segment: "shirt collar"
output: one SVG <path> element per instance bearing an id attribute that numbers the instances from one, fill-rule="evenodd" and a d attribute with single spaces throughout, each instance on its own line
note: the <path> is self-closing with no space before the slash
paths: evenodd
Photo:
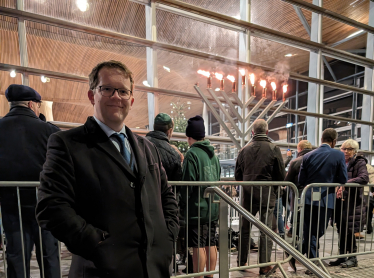
<path id="1" fill-rule="evenodd" d="M 115 133 L 120 134 L 118 133 L 123 133 L 127 139 L 126 129 L 126 127 L 124 124 L 120 132 L 117 132 L 113 130 L 109 127 L 103 123 L 98 119 L 94 116 L 93 116 L 96 121 L 100 127 L 105 133 L 108 137 L 112 136 Z"/>
<path id="2" fill-rule="evenodd" d="M 327 143 L 322 143 L 321 146 L 324 145 L 326 145 L 331 148 L 331 146 Z"/>

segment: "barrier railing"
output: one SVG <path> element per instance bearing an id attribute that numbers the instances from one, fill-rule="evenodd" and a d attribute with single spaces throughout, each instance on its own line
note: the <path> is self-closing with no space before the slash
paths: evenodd
<path id="1" fill-rule="evenodd" d="M 314 183 L 308 185 L 303 189 L 300 200 L 299 205 L 301 209 L 300 214 L 299 235 L 300 241 L 298 244 L 299 251 L 306 254 L 313 261 L 317 262 L 327 273 L 328 271 L 321 260 L 353 257 L 361 255 L 373 254 L 373 231 L 368 242 L 366 232 L 363 240 L 359 239 L 357 245 L 356 240 L 355 233 L 360 233 L 360 237 L 365 224 L 372 223 L 372 216 L 370 219 L 368 211 L 370 200 L 370 195 L 364 195 L 364 188 L 368 186 L 370 193 L 374 184 L 362 185 L 353 183 L 341 184 L 336 184 Z M 342 189 L 342 193 L 337 199 L 337 191 Z M 331 238 L 331 246 L 327 243 Z M 334 249 L 340 253 L 341 254 L 335 254 Z M 319 251 L 322 244 L 322 252 Z M 331 225 L 327 225 L 329 221 Z M 312 231 L 316 226 L 316 230 Z M 331 235 L 327 234 L 331 231 Z M 314 238 L 315 242 L 311 242 Z M 326 252 L 326 247 L 329 248 Z M 320 238 L 322 242 L 320 245 Z"/>
<path id="2" fill-rule="evenodd" d="M 35 188 L 35 197 L 37 201 L 37 196 L 38 186 L 41 184 L 38 182 L 32 182 L 24 181 L 26 182 L 14 181 L 0 181 L 0 188 L 15 188 L 17 195 L 17 204 L 19 221 L 20 229 L 20 238 L 22 253 L 22 258 L 23 270 L 17 269 L 18 272 L 23 271 L 23 278 L 28 278 L 26 273 L 30 271 L 29 266 L 27 270 L 25 266 L 30 264 L 26 260 L 26 255 L 24 237 L 24 233 L 22 217 L 22 207 L 20 195 L 20 188 Z M 0 211 L 1 237 L 1 243 L 3 247 L 3 264 L 5 277 L 8 277 L 6 244 L 4 244 L 4 227 L 3 218 L 4 216 L 1 203 L 0 207 Z M 45 272 L 44 264 L 43 247 L 42 232 L 39 226 L 39 240 L 40 264 L 40 277 L 45 278 L 44 270 Z M 61 266 L 61 251 L 60 242 L 58 242 L 58 257 L 59 265 Z M 59 267 L 60 277 L 62 277 L 61 267 Z"/>
<path id="3" fill-rule="evenodd" d="M 292 246 L 288 243 L 237 203 L 227 194 L 218 188 L 218 186 L 234 188 L 237 186 L 248 187 L 252 192 L 250 202 L 252 205 L 254 187 L 258 187 L 261 191 L 269 190 L 273 187 L 287 187 L 286 192 L 286 196 L 290 195 L 288 190 L 292 190 L 294 196 L 298 196 L 298 191 L 295 185 L 290 182 L 241 182 L 229 181 L 207 182 L 176 182 L 170 181 L 169 184 L 173 186 L 173 190 L 179 194 L 184 190 L 186 191 L 184 205 L 187 212 L 181 216 L 186 218 L 186 224 L 181 226 L 181 231 L 185 230 L 189 231 L 188 200 L 190 194 L 196 194 L 198 200 L 205 196 L 200 196 L 200 189 L 196 192 L 195 188 L 211 186 L 215 189 L 219 190 L 217 194 L 224 200 L 219 202 L 220 209 L 219 216 L 219 271 L 211 269 L 207 263 L 207 271 L 202 271 L 199 264 L 195 269 L 201 269 L 192 274 L 187 262 L 186 269 L 186 274 L 175 276 L 180 278 L 207 276 L 213 274 L 220 273 L 220 277 L 226 277 L 225 273 L 253 268 L 262 267 L 273 266 L 272 272 L 279 268 L 284 277 L 288 277 L 281 265 L 290 260 L 293 256 L 298 259 L 301 255 L 291 247 L 295 244 L 296 236 L 296 229 L 293 229 Z M 228 211 L 229 207 L 233 210 L 240 214 L 244 219 L 253 225 L 262 233 L 288 252 L 291 256 L 278 261 L 277 258 L 277 250 L 275 247 L 274 257 L 274 261 L 265 263 L 251 263 L 249 259 L 246 266 L 230 267 L 229 252 L 229 245 L 231 248 L 231 233 L 229 237 L 228 232 L 232 222 L 226 215 L 235 215 Z M 322 273 L 315 265 L 306 263 L 303 256 L 304 265 L 320 277 L 330 277 Z M 297 206 L 294 206 L 293 211 L 294 215 L 293 220 L 295 226 L 297 218 Z M 269 198 L 266 200 L 264 210 L 269 210 L 270 204 L 270 194 L 268 194 Z M 177 265 L 174 261 L 174 275 L 177 275 Z M 184 251 L 187 258 L 190 255 L 187 247 Z M 211 220 L 207 223 L 209 232 L 211 229 Z M 211 250 L 211 241 L 209 236 L 208 250 Z M 212 195 L 210 195 L 209 205 L 217 201 L 212 201 Z M 189 233 L 187 231 L 185 240 L 188 242 Z M 240 228 L 239 236 L 241 242 L 242 236 Z M 201 205 L 199 201 L 198 206 L 198 211 L 200 211 Z M 262 204 L 262 194 L 260 194 L 260 204 Z M 278 199 L 280 199 L 280 190 L 278 190 Z M 199 248 L 193 249 L 197 253 Z M 240 252 L 237 259 L 240 261 Z M 198 221 L 197 226 L 200 227 L 200 222 Z M 198 238 L 200 238 L 200 234 L 198 229 Z M 242 212 L 247 212 L 245 217 Z M 174 251 L 174 257 L 178 256 Z M 198 265 L 201 260 L 197 260 Z M 286 208 L 288 202 L 287 197 Z M 227 204 L 223 207 L 223 203 Z M 201 218 L 199 214 L 198 220 Z M 269 229 L 271 232 L 269 237 Z M 283 244 L 279 244 L 280 240 Z M 277 213 L 280 214 L 280 209 Z M 279 219 L 277 214 L 276 219 Z M 241 228 L 241 223 L 238 225 Z M 265 232 L 264 227 L 267 228 Z"/>

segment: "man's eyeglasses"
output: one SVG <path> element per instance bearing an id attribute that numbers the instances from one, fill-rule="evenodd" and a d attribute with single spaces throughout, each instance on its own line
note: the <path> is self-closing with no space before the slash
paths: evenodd
<path id="1" fill-rule="evenodd" d="M 42 103 L 42 101 L 38 102 L 32 101 L 35 102 L 37 104 L 38 108 L 40 108 Z"/>
<path id="2" fill-rule="evenodd" d="M 111 97 L 114 95 L 115 91 L 117 91 L 119 96 L 123 99 L 128 100 L 130 99 L 132 92 L 131 90 L 123 89 L 119 89 L 107 86 L 98 86 L 99 90 L 102 96 L 107 97 Z"/>
<path id="3" fill-rule="evenodd" d="M 342 151 L 347 151 L 351 152 L 355 150 L 354 148 L 341 148 Z"/>

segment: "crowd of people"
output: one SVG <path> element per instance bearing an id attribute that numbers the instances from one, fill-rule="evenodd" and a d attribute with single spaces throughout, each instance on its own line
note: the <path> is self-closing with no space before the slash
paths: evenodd
<path id="1" fill-rule="evenodd" d="M 190 186 L 173 190 L 167 181 L 220 181 L 221 167 L 213 147 L 205 137 L 204 119 L 198 115 L 188 120 L 186 135 L 189 149 L 185 155 L 170 143 L 174 126 L 172 118 L 163 112 L 154 118 L 154 130 L 143 137 L 133 133 L 124 123 L 134 103 L 134 81 L 131 71 L 122 62 L 106 61 L 95 66 L 89 76 L 88 98 L 93 107 L 93 113 L 82 126 L 65 131 L 47 122 L 40 112 L 41 95 L 32 88 L 22 85 L 10 85 L 5 93 L 10 105 L 10 112 L 0 120 L 0 181 L 41 181 L 37 192 L 32 188 L 21 188 L 19 192 L 21 212 L 18 212 L 17 188 L 0 188 L 2 217 L 6 240 L 7 275 L 11 278 L 30 277 L 30 260 L 34 245 L 40 269 L 44 265 L 44 278 L 60 278 L 60 269 L 58 240 L 64 243 L 73 255 L 69 274 L 70 278 L 123 277 L 139 277 L 166 278 L 173 271 L 172 254 L 185 252 L 188 247 L 192 250 L 187 259 L 190 271 L 195 273 L 215 270 L 217 261 L 217 244 L 216 237 L 219 210 L 217 202 L 203 196 L 207 186 Z M 235 181 L 263 181 L 274 182 L 274 186 L 243 186 L 241 205 L 253 215 L 258 214 L 263 223 L 284 236 L 283 225 L 288 217 L 283 218 L 282 193 L 292 212 L 299 196 L 278 187 L 276 183 L 280 181 L 292 181 L 300 191 L 307 185 L 313 183 L 341 183 L 354 182 L 364 185 L 369 182 L 368 170 L 373 172 L 364 157 L 358 154 L 358 142 L 348 139 L 338 151 L 335 147 L 338 133 L 333 129 L 326 129 L 322 135 L 322 145 L 314 151 L 310 142 L 303 140 L 297 145 L 298 157 L 291 161 L 287 174 L 283 159 L 280 149 L 268 138 L 268 125 L 264 119 L 253 123 L 253 138 L 239 153 L 236 162 Z M 355 234 L 362 232 L 367 217 L 372 218 L 373 206 L 365 202 L 364 194 L 372 194 L 361 187 L 352 188 L 342 186 L 334 188 L 321 187 L 321 201 L 313 201 L 311 190 L 307 192 L 304 218 L 321 224 L 310 226 L 310 221 L 304 221 L 303 254 L 311 258 L 318 257 L 319 238 L 323 236 L 330 220 L 336 223 L 340 237 L 339 252 L 343 254 L 356 252 Z M 254 242 L 250 234 L 250 222 L 243 220 L 241 230 L 241 237 L 237 261 L 239 267 L 246 265 L 249 251 Z M 258 245 L 259 263 L 266 263 L 271 261 L 272 240 L 261 233 Z M 357 257 L 349 257 L 330 262 L 330 265 L 357 266 Z M 299 229 L 300 222 L 295 220 L 296 226 L 291 226 L 287 234 L 292 236 L 292 229 Z M 260 267 L 260 274 L 267 274 L 272 267 Z M 371 221 L 367 224 L 367 234 L 372 232 Z M 295 259 L 290 262 L 295 271 Z"/>

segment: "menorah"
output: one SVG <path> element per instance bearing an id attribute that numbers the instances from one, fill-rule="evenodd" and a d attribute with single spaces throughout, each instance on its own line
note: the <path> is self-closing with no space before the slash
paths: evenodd
<path id="1" fill-rule="evenodd" d="M 220 91 L 213 91 L 211 87 L 212 78 L 210 73 L 199 70 L 198 73 L 202 74 L 207 77 L 207 90 L 208 92 L 224 115 L 235 131 L 239 138 L 237 138 L 226 124 L 214 107 L 210 99 L 203 93 L 198 85 L 193 86 L 195 89 L 209 108 L 211 112 L 231 139 L 238 149 L 240 149 L 245 146 L 245 139 L 250 133 L 253 127 L 254 121 L 246 128 L 246 123 L 250 123 L 251 117 L 257 112 L 258 112 L 266 100 L 266 81 L 262 80 L 260 83 L 263 88 L 263 93 L 261 98 L 253 107 L 249 107 L 256 97 L 255 93 L 254 78 L 252 74 L 251 79 L 252 87 L 251 94 L 247 100 L 244 92 L 242 101 L 235 92 L 236 90 L 236 83 L 233 76 L 228 76 L 228 78 L 233 84 L 233 92 L 229 94 L 224 91 L 224 84 L 223 75 L 215 73 L 216 78 L 220 80 Z M 276 84 L 272 81 L 273 92 L 272 99 L 256 118 L 256 119 L 262 119 L 277 102 L 276 95 Z M 284 96 L 287 90 L 287 85 L 283 85 L 283 101 L 279 105 L 267 119 L 267 123 L 270 123 L 285 105 L 286 103 Z M 233 118 L 226 109 L 217 95 L 216 92 L 219 92 L 232 112 L 234 116 Z M 245 78 L 242 78 L 243 93 L 245 90 Z M 241 128 L 235 123 L 234 117 L 236 117 Z"/>

